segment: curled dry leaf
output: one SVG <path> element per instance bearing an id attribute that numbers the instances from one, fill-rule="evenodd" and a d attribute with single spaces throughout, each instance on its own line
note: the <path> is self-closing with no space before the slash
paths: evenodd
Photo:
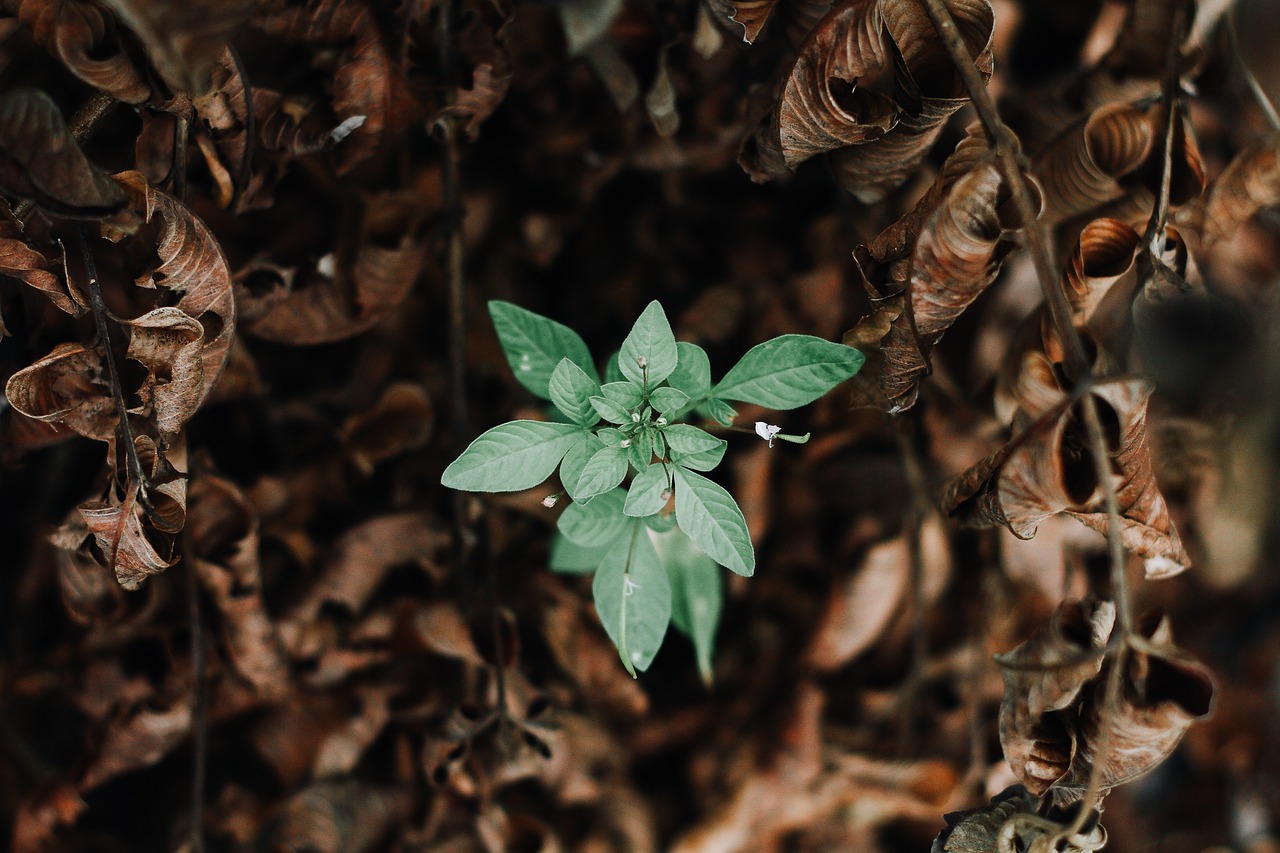
<path id="1" fill-rule="evenodd" d="M 91 550 L 92 534 L 79 512 L 74 509 L 49 538 L 56 550 L 59 584 L 63 602 L 74 619 L 86 623 L 111 622 L 123 612 L 124 596 L 113 575 L 99 564 Z"/>
<path id="2" fill-rule="evenodd" d="M 779 0 L 709 0 L 709 4 L 714 13 L 722 19 L 741 26 L 742 42 L 749 44 L 754 43 L 760 32 Z"/>
<path id="3" fill-rule="evenodd" d="M 1102 218 L 1091 221 L 1081 232 L 1076 249 L 1064 270 L 1061 281 L 1068 298 L 1074 326 L 1089 329 L 1093 340 L 1106 346 L 1120 339 L 1131 319 L 1130 304 L 1137 291 L 1138 279 L 1135 267 L 1135 259 L 1139 241 L 1139 234 L 1128 225 L 1115 219 Z M 1064 361 L 1064 357 L 1051 349 L 1048 354 L 1055 361 Z M 1050 346 L 1050 336 L 1045 334 L 1045 345 Z"/>
<path id="4" fill-rule="evenodd" d="M 192 479 L 189 492 L 191 557 L 194 568 L 220 615 L 225 649 L 231 666 L 262 696 L 281 696 L 289 687 L 289 672 L 275 625 L 263 602 L 259 558 L 258 518 L 255 509 L 232 482 L 214 475 L 202 473 Z"/>
<path id="5" fill-rule="evenodd" d="M 1104 660 L 1100 652 L 1108 642 L 1115 620 L 1115 606 L 1110 602 L 1063 602 L 1048 621 L 1030 639 L 998 659 L 1004 679 L 1005 689 L 999 716 L 1000 741 L 1009 767 L 1032 795 L 1038 797 L 1067 774 L 1076 748 L 1074 722 L 1063 712 L 1076 703 L 1084 686 L 1099 673 Z"/>
<path id="6" fill-rule="evenodd" d="M 149 577 L 162 572 L 177 563 L 172 536 L 183 528 L 186 518 L 186 475 L 175 468 L 148 436 L 137 436 L 135 445 L 148 480 L 147 497 L 154 511 L 148 513 L 137 496 L 142 484 L 131 483 L 123 499 L 117 502 L 113 489 L 106 500 L 83 503 L 78 509 L 95 540 L 108 568 L 114 570 L 118 582 L 127 590 L 135 590 Z"/>
<path id="7" fill-rule="evenodd" d="M 353 336 L 373 326 L 395 308 L 409 292 L 424 263 L 426 247 L 418 233 L 425 214 L 421 198 L 404 194 L 371 199 L 358 234 L 353 263 L 348 267 L 327 256 L 315 265 L 303 286 L 282 297 L 268 296 L 277 302 L 254 322 L 247 324 L 248 331 L 261 338 L 297 345 L 327 343 Z"/>
<path id="8" fill-rule="evenodd" d="M 1106 216 L 1124 221 L 1136 229 L 1144 229 L 1153 212 L 1163 177 L 1163 142 L 1168 122 L 1168 113 L 1158 104 L 1146 113 L 1153 140 L 1157 140 L 1161 144 L 1153 144 L 1148 156 L 1135 173 L 1124 181 L 1126 191 L 1123 197 L 1102 211 Z M 1196 141 L 1183 111 L 1175 112 L 1172 142 L 1169 202 L 1171 209 L 1175 210 L 1198 198 L 1204 190 L 1206 179 L 1203 161 Z"/>
<path id="9" fill-rule="evenodd" d="M 117 34 L 114 19 L 98 4 L 85 0 L 7 0 L 6 7 L 28 27 L 34 40 L 65 65 L 70 72 L 92 87 L 103 90 L 121 101 L 132 104 L 142 104 L 152 96 L 152 90 L 141 70 L 133 64 Z"/>
<path id="10" fill-rule="evenodd" d="M 1048 224 L 1054 224 L 1098 208 L 1121 197 L 1125 191 L 1119 180 L 1138 169 L 1153 149 L 1153 129 L 1143 112 L 1129 103 L 1101 106 L 1081 122 L 1065 131 L 1034 159 L 1032 171 L 1043 188 L 1044 202 L 1043 220 Z"/>
<path id="11" fill-rule="evenodd" d="M 363 853 L 373 849 L 384 837 L 390 828 L 406 820 L 415 802 L 410 793 L 401 789 L 375 787 L 354 779 L 316 782 L 293 796 L 286 804 L 278 822 L 267 838 L 262 839 L 264 849 L 308 850 L 317 853 Z"/>
<path id="12" fill-rule="evenodd" d="M 856 572 L 841 583 L 838 591 L 831 597 L 810 647 L 807 661 L 818 670 L 832 670 L 844 665 L 876 642 L 900 610 L 909 586 L 911 571 L 911 531 L 870 548 Z M 925 575 L 936 595 L 940 591 L 951 571 L 951 554 L 948 540 L 939 518 L 931 515 L 921 527 L 919 547 Z"/>
<path id="13" fill-rule="evenodd" d="M 161 760 L 186 740 L 191 729 L 192 715 L 189 693 L 182 693 L 176 700 L 158 708 L 148 704 L 138 708 L 122 711 L 111 720 L 102 736 L 97 756 L 80 777 L 78 788 L 82 792 L 92 789 L 122 774 L 153 765 Z"/>
<path id="14" fill-rule="evenodd" d="M 13 277 L 42 292 L 61 310 L 74 316 L 81 316 L 87 309 L 80 296 L 66 285 L 59 276 L 49 270 L 50 263 L 46 257 L 28 244 L 15 224 L 8 221 L 0 221 L 0 274 Z"/>
<path id="15" fill-rule="evenodd" d="M 371 473 L 375 465 L 425 444 L 430 436 L 434 423 L 434 410 L 424 388 L 416 383 L 397 382 L 389 385 L 381 397 L 369 410 L 355 415 L 347 421 L 342 430 L 344 440 L 355 464 L 365 474 Z"/>
<path id="16" fill-rule="evenodd" d="M 0 189 L 11 195 L 31 200 L 49 212 L 65 218 L 98 219 L 119 211 L 127 201 L 125 195 L 108 175 L 88 160 L 68 129 L 56 103 L 40 89 L 20 88 L 0 94 Z"/>
<path id="17" fill-rule="evenodd" d="M 1106 704 L 1105 676 L 1099 676 L 1080 710 L 1080 742 L 1069 773 L 1056 790 L 1059 802 L 1070 802 L 1082 796 L 1092 765 L 1101 759 L 1101 781 L 1104 790 L 1126 783 L 1150 771 L 1170 755 L 1194 722 L 1208 718 L 1214 709 L 1215 687 L 1209 669 L 1173 644 L 1168 618 L 1149 613 L 1137 628 L 1152 642 L 1132 648 L 1125 661 L 1126 673 L 1119 701 L 1114 706 Z M 1102 741 L 1101 727 L 1109 728 L 1105 755 L 1099 757 L 1094 746 Z"/>
<path id="18" fill-rule="evenodd" d="M 202 94 L 210 88 L 210 76 L 215 63 L 228 44 L 233 33 L 247 16 L 253 0 L 118 0 L 105 0 L 105 4 L 140 38 L 153 65 L 172 89 L 192 95 Z"/>
<path id="19" fill-rule="evenodd" d="M 1254 142 L 1238 154 L 1214 181 L 1205 195 L 1197 204 L 1180 212 L 1179 221 L 1198 231 L 1204 244 L 1211 244 L 1233 233 L 1261 209 L 1280 203 L 1280 132 L 1275 132 Z"/>
<path id="20" fill-rule="evenodd" d="M 448 118 L 457 118 L 464 122 L 463 126 L 468 139 L 473 141 L 478 138 L 480 125 L 495 111 L 505 98 L 510 85 L 511 74 L 509 69 L 503 70 L 496 69 L 492 63 L 484 63 L 474 68 L 471 86 L 458 92 L 455 101 L 437 115 L 436 123 Z"/>
<path id="21" fill-rule="evenodd" d="M 100 353 L 81 344 L 65 343 L 55 347 L 47 356 L 10 376 L 5 388 L 7 399 L 17 412 L 38 421 L 66 426 L 80 435 L 107 442 L 113 441 L 118 421 L 118 417 L 106 376 L 106 369 Z"/>
<path id="22" fill-rule="evenodd" d="M 368 685 L 358 691 L 356 712 L 349 717 L 345 724 L 328 733 L 315 751 L 312 775 L 316 778 L 336 777 L 351 773 L 367 750 L 384 730 L 391 718 L 390 703 L 395 687 L 388 685 Z"/>

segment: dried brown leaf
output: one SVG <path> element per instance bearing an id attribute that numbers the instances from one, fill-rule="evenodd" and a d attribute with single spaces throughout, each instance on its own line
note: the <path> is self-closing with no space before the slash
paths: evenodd
<path id="1" fill-rule="evenodd" d="M 253 0 L 113 0 L 104 0 L 104 4 L 113 10 L 119 19 L 139 37 L 156 69 L 172 89 L 197 96 L 209 90 L 211 70 L 238 27 L 248 15 Z"/>
<path id="2" fill-rule="evenodd" d="M 1142 111 L 1126 102 L 1099 107 L 1084 120 L 1063 133 L 1034 159 L 1032 171 L 1043 188 L 1044 202 L 1043 221 L 1051 225 L 1098 208 L 1121 197 L 1125 191 L 1119 180 L 1138 169 L 1146 160 L 1155 146 L 1152 125 Z"/>
<path id="3" fill-rule="evenodd" d="M 230 480 L 202 472 L 192 480 L 189 494 L 191 555 L 194 568 L 220 615 L 225 648 L 231 666 L 263 697 L 280 697 L 290 685 L 290 676 L 276 627 L 262 598 L 257 511 Z"/>
<path id="4" fill-rule="evenodd" d="M 126 199 L 118 186 L 100 169 L 87 159 L 68 129 L 56 104 L 47 94 L 38 89 L 20 88 L 0 94 L 0 188 L 10 195 L 30 199 L 49 212 L 66 218 L 97 219 L 113 214 L 124 206 Z"/>
<path id="5" fill-rule="evenodd" d="M 108 724 L 95 758 L 78 780 L 78 791 L 88 791 L 122 774 L 156 764 L 186 740 L 191 729 L 192 717 L 190 694 L 186 692 L 173 702 L 159 707 L 148 705 L 118 713 Z"/>
<path id="6" fill-rule="evenodd" d="M 742 29 L 741 36 L 744 43 L 753 44 L 779 0 L 709 0 L 710 7 L 720 18 L 739 25 Z"/>
<path id="7" fill-rule="evenodd" d="M 1092 655 L 1106 646 L 1115 621 L 1115 607 L 1109 602 L 1063 602 L 1048 621 L 1030 639 L 996 660 L 1001 666 L 1006 690 L 1000 707 L 999 732 L 1005 758 L 1017 778 L 1037 798 L 1068 773 L 1077 746 L 1073 715 L 1065 712 L 1076 703 L 1085 685 L 1100 672 L 1103 661 L 1101 654 Z"/>
<path id="8" fill-rule="evenodd" d="M 457 118 L 464 122 L 464 131 L 471 141 L 478 139 L 480 126 L 501 104 L 510 88 L 511 74 L 509 68 L 497 69 L 493 63 L 484 63 L 474 68 L 471 87 L 459 90 L 454 102 L 436 115 L 436 124 L 447 118 Z"/>
<path id="9" fill-rule="evenodd" d="M 47 356 L 10 376 L 5 389 L 7 399 L 16 411 L 38 421 L 63 425 L 86 437 L 108 442 L 113 441 L 119 419 L 106 378 L 106 369 L 99 352 L 80 344 L 64 343 L 55 347 Z"/>
<path id="10" fill-rule="evenodd" d="M 342 429 L 344 440 L 355 464 L 365 473 L 370 473 L 377 464 L 424 445 L 430 437 L 434 424 L 434 410 L 424 388 L 416 383 L 396 382 L 388 386 L 378 401 L 367 411 L 362 412 L 349 419 Z"/>
<path id="11" fill-rule="evenodd" d="M 49 270 L 50 263 L 46 257 L 27 243 L 15 224 L 7 221 L 0 221 L 0 274 L 13 277 L 42 292 L 61 310 L 74 316 L 81 316 L 88 308 L 82 303 L 78 294 L 71 290 L 58 275 Z"/>
<path id="12" fill-rule="evenodd" d="M 116 32 L 114 19 L 97 4 L 83 0 L 6 0 L 6 6 L 30 29 L 33 39 L 67 67 L 69 71 L 89 85 L 107 92 L 119 100 L 132 104 L 142 104 L 152 96 L 152 90 L 143 73 L 131 60 Z"/>
<path id="13" fill-rule="evenodd" d="M 543 635 L 557 664 L 578 685 L 582 695 L 614 715 L 632 719 L 642 717 L 649 709 L 649 700 L 638 681 L 629 677 L 617 664 L 617 652 L 588 617 L 576 595 L 558 586 L 547 590 L 551 600 L 544 609 L 542 624 Z"/>
<path id="14" fill-rule="evenodd" d="M 293 796 L 285 805 L 278 823 L 264 842 L 264 849 L 307 850 L 315 853 L 362 853 L 374 849 L 392 827 L 407 820 L 415 800 L 409 792 L 394 788 L 379 788 L 354 779 L 316 782 Z"/>
<path id="15" fill-rule="evenodd" d="M 337 264 L 333 255 L 326 256 L 309 275 L 306 287 L 295 289 L 247 327 L 252 334 L 265 339 L 298 345 L 325 343 L 343 339 L 367 330 L 396 308 L 409 292 L 425 262 L 426 247 L 417 233 L 424 214 L 421 198 L 409 194 L 372 199 L 358 235 L 352 265 Z"/>
<path id="16" fill-rule="evenodd" d="M 85 623 L 111 622 L 121 614 L 125 605 L 123 593 L 113 574 L 101 566 L 90 550 L 89 545 L 94 539 L 80 512 L 73 510 L 49 538 L 55 547 L 60 591 L 64 605 L 73 618 Z"/>
<path id="17" fill-rule="evenodd" d="M 1237 154 L 1211 185 L 1203 198 L 1196 204 L 1182 212 L 1177 221 L 1199 228 L 1200 238 L 1207 246 L 1233 233 L 1260 210 L 1280 202 L 1280 132 L 1275 132 L 1256 141 Z"/>

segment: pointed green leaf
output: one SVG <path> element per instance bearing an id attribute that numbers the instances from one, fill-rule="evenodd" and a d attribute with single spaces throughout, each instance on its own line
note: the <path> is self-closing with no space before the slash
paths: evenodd
<path id="1" fill-rule="evenodd" d="M 584 430 L 579 425 L 520 420 L 494 427 L 477 438 L 444 471 L 441 480 L 442 485 L 454 489 L 479 492 L 499 492 L 518 491 L 534 487 L 548 478 L 569 450 L 584 438 Z"/>
<path id="2" fill-rule="evenodd" d="M 683 392 L 695 400 L 705 397 L 711 389 L 711 374 L 709 358 L 704 350 L 696 344 L 681 341 L 677 343 L 678 357 L 677 367 L 667 379 L 668 385 Z"/>
<path id="3" fill-rule="evenodd" d="M 630 411 L 638 407 L 643 401 L 643 393 L 640 387 L 626 380 L 618 382 L 611 382 L 601 386 L 601 395 Z"/>
<path id="4" fill-rule="evenodd" d="M 672 454 L 673 458 L 682 455 L 704 452 L 727 444 L 724 440 L 716 437 L 697 427 L 686 424 L 678 424 L 667 427 L 664 431 L 666 442 Z"/>
<path id="5" fill-rule="evenodd" d="M 627 434 L 621 430 L 609 427 L 599 429 L 596 434 L 605 446 L 618 446 L 621 442 L 627 438 Z"/>
<path id="6" fill-rule="evenodd" d="M 653 455 L 653 433 L 651 428 L 642 428 L 633 435 L 631 442 L 627 448 L 629 463 L 638 471 L 643 470 L 651 463 Z"/>
<path id="7" fill-rule="evenodd" d="M 681 455 L 672 459 L 677 465 L 695 471 L 707 472 L 715 469 L 722 461 L 726 451 L 727 443 L 723 442 L 711 450 Z"/>
<path id="8" fill-rule="evenodd" d="M 577 546 L 599 549 L 609 546 L 628 529 L 628 521 L 622 512 L 627 493 L 621 489 L 613 489 L 586 503 L 575 501 L 561 515 L 557 523 L 558 531 Z"/>
<path id="9" fill-rule="evenodd" d="M 667 575 L 645 528 L 637 522 L 631 522 L 632 533 L 615 544 L 608 552 L 596 572 L 593 587 L 595 606 L 606 632 L 614 643 L 625 666 L 634 678 L 637 670 L 646 670 L 661 646 L 671 615 L 671 589 Z"/>
<path id="10" fill-rule="evenodd" d="M 857 373 L 866 359 L 861 352 L 845 345 L 806 335 L 784 335 L 751 348 L 715 387 L 713 393 L 719 398 L 752 403 L 776 410 L 792 409 L 812 402 Z"/>
<path id="11" fill-rule="evenodd" d="M 548 388 L 553 371 L 562 358 L 568 358 L 590 376 L 596 375 L 589 351 L 580 336 L 567 326 L 507 302 L 494 300 L 487 305 L 504 353 L 517 381 L 529 391 L 542 399 L 550 399 Z"/>
<path id="12" fill-rule="evenodd" d="M 664 386 L 653 391 L 650 396 L 650 400 L 655 410 L 664 415 L 679 410 L 689 403 L 690 399 L 689 395 L 676 388 Z"/>
<path id="13" fill-rule="evenodd" d="M 693 643 L 700 673 L 704 682 L 710 686 L 712 679 L 712 658 L 715 636 L 722 609 L 722 583 L 721 570 L 715 561 L 699 550 L 679 528 L 655 537 L 655 546 L 666 568 L 672 589 L 672 622 L 678 630 L 690 637 Z"/>
<path id="14" fill-rule="evenodd" d="M 553 371 L 549 384 L 549 396 L 554 405 L 571 420 L 585 427 L 591 427 L 601 419 L 590 401 L 590 397 L 600 395 L 600 385 L 596 380 L 567 358 L 563 358 Z"/>
<path id="15" fill-rule="evenodd" d="M 654 515 L 645 516 L 642 520 L 647 527 L 656 532 L 661 533 L 670 530 L 676 526 L 676 520 L 673 513 L 662 512 Z"/>
<path id="16" fill-rule="evenodd" d="M 560 468 L 560 479 L 562 486 L 575 501 L 583 499 L 578 490 L 578 485 L 582 471 L 591 457 L 605 445 L 594 435 L 586 433 L 581 441 L 574 445 L 566 454 Z"/>
<path id="17" fill-rule="evenodd" d="M 707 400 L 703 405 L 698 407 L 697 411 L 726 426 L 732 425 L 737 415 L 736 410 L 726 402 L 717 398 Z"/>
<path id="18" fill-rule="evenodd" d="M 718 563 L 743 576 L 752 576 L 755 566 L 755 556 L 744 516 L 730 494 L 715 482 L 682 467 L 676 467 L 674 471 L 676 496 L 675 501 L 677 522 L 694 544 Z"/>
<path id="19" fill-rule="evenodd" d="M 589 401 L 599 415 L 605 420 L 615 424 L 628 424 L 632 422 L 631 413 L 624 407 L 602 396 L 592 396 Z"/>
<path id="20" fill-rule="evenodd" d="M 624 479 L 628 471 L 628 462 L 627 449 L 620 447 L 603 447 L 594 454 L 584 467 L 577 485 L 577 490 L 582 500 L 602 494 L 617 487 Z"/>
<path id="21" fill-rule="evenodd" d="M 602 561 L 605 553 L 605 547 L 589 548 L 576 544 L 558 531 L 553 537 L 549 560 L 549 568 L 554 572 L 564 574 L 588 574 L 596 570 Z"/>
<path id="22" fill-rule="evenodd" d="M 653 388 L 668 377 L 677 366 L 678 353 L 671 327 L 659 302 L 655 300 L 650 303 L 639 317 L 624 341 L 618 357 L 618 366 L 624 376 L 637 384 Z"/>
<path id="23" fill-rule="evenodd" d="M 654 463 L 642 470 L 633 480 L 628 491 L 623 511 L 625 515 L 635 517 L 645 517 L 660 512 L 666 505 L 670 496 L 670 475 L 662 463 Z"/>

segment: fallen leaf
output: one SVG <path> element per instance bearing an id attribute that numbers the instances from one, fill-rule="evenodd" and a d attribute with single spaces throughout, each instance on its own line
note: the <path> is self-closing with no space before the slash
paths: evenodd
<path id="1" fill-rule="evenodd" d="M 92 87 L 105 91 L 121 101 L 132 104 L 142 104 L 152 97 L 152 89 L 141 70 L 134 64 L 115 33 L 114 20 L 103 8 L 86 0 L 11 0 L 7 6 L 30 30 L 35 41 L 66 66 L 71 73 Z"/>
<path id="2" fill-rule="evenodd" d="M 112 9 L 120 20 L 140 37 L 153 64 L 170 88 L 192 95 L 202 94 L 210 88 L 210 77 L 214 64 L 251 8 L 253 0 L 105 0 L 105 5 Z"/>
<path id="3" fill-rule="evenodd" d="M 1032 172 L 1043 189 L 1045 224 L 1051 225 L 1098 208 L 1123 196 L 1125 192 L 1119 179 L 1136 171 L 1146 160 L 1154 146 L 1152 126 L 1143 112 L 1129 103 L 1105 105 L 1094 111 L 1083 121 L 1068 129 L 1034 158 Z"/>

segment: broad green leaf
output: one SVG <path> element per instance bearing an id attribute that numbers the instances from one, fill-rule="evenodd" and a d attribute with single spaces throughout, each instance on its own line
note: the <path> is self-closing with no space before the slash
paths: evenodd
<path id="1" fill-rule="evenodd" d="M 653 515 L 647 516 L 641 519 L 647 527 L 656 532 L 661 533 L 670 530 L 676 526 L 676 520 L 673 513 L 661 513 Z"/>
<path id="2" fill-rule="evenodd" d="M 718 563 L 743 576 L 752 576 L 755 566 L 755 558 L 744 516 L 730 494 L 715 482 L 682 467 L 675 467 L 674 472 L 676 490 L 675 501 L 677 522 L 694 544 Z"/>
<path id="3" fill-rule="evenodd" d="M 552 374 L 549 384 L 549 396 L 554 405 L 571 420 L 585 427 L 591 427 L 601 419 L 590 401 L 590 397 L 600 395 L 600 385 L 596 380 L 568 358 L 563 358 L 558 364 Z"/>
<path id="4" fill-rule="evenodd" d="M 607 383 L 626 381 L 626 377 L 622 373 L 618 365 L 619 352 L 614 352 L 612 356 L 605 362 L 604 382 Z"/>
<path id="5" fill-rule="evenodd" d="M 726 426 L 732 425 L 737 413 L 735 409 L 723 400 L 714 397 L 698 408 L 699 412 Z"/>
<path id="6" fill-rule="evenodd" d="M 626 516 L 639 517 L 649 516 L 659 512 L 665 507 L 669 499 L 670 475 L 662 463 L 654 463 L 642 470 L 632 481 L 628 490 L 623 512 Z"/>
<path id="7" fill-rule="evenodd" d="M 478 492 L 501 492 L 518 491 L 534 487 L 548 478 L 570 449 L 584 438 L 582 426 L 520 419 L 494 427 L 477 438 L 444 471 L 441 480 L 442 485 L 454 489 Z"/>
<path id="8" fill-rule="evenodd" d="M 580 336 L 567 326 L 507 302 L 495 300 L 488 303 L 490 314 L 507 360 L 518 382 L 532 393 L 543 399 L 550 399 L 548 388 L 552 374 L 562 358 L 568 358 L 590 376 L 596 375 L 589 351 Z"/>
<path id="9" fill-rule="evenodd" d="M 627 493 L 621 489 L 615 489 L 599 496 L 588 503 L 574 502 L 562 513 L 557 523 L 558 531 L 577 546 L 598 549 L 609 546 L 628 529 L 629 522 L 622 512 Z"/>
<path id="10" fill-rule="evenodd" d="M 711 374 L 709 358 L 704 350 L 698 345 L 683 341 L 677 343 L 678 357 L 677 367 L 667 379 L 668 385 L 682 391 L 694 400 L 705 397 L 711 389 Z"/>
<path id="11" fill-rule="evenodd" d="M 590 398 L 590 403 L 603 419 L 615 424 L 632 423 L 631 413 L 625 408 L 617 403 L 602 396 L 594 396 Z"/>
<path id="12" fill-rule="evenodd" d="M 638 385 L 654 388 L 671 374 L 678 362 L 678 351 L 672 330 L 660 303 L 655 300 L 650 303 L 638 318 L 624 342 L 618 355 L 618 366 L 624 376 Z"/>
<path id="13" fill-rule="evenodd" d="M 564 574 L 588 574 L 596 570 L 604 556 L 604 547 L 589 548 L 578 545 L 558 531 L 553 537 L 549 560 L 549 568 L 554 572 Z"/>
<path id="14" fill-rule="evenodd" d="M 699 550 L 679 528 L 655 537 L 655 546 L 666 569 L 672 590 L 672 624 L 693 641 L 699 670 L 705 684 L 711 685 L 712 677 L 712 658 L 715 636 L 722 609 L 722 583 L 721 570 L 715 561 Z"/>
<path id="15" fill-rule="evenodd" d="M 845 345 L 806 335 L 784 335 L 751 348 L 712 391 L 719 398 L 752 403 L 776 410 L 792 409 L 812 402 L 857 373 L 866 359 L 861 352 Z"/>
<path id="16" fill-rule="evenodd" d="M 618 446 L 621 442 L 627 438 L 627 434 L 618 429 L 610 427 L 599 429 L 596 434 L 605 446 Z"/>
<path id="17" fill-rule="evenodd" d="M 651 463 L 653 455 L 653 433 L 651 429 L 642 428 L 633 435 L 630 443 L 627 448 L 629 463 L 638 471 L 643 470 Z"/>
<path id="18" fill-rule="evenodd" d="M 678 424 L 667 428 L 664 432 L 672 461 L 690 469 L 700 471 L 710 471 L 719 465 L 727 449 L 727 442 L 691 425 Z"/>
<path id="19" fill-rule="evenodd" d="M 627 670 L 633 675 L 648 668 L 661 646 L 671 615 L 671 590 L 666 572 L 645 528 L 637 522 L 631 522 L 632 534 L 623 538 L 611 547 L 596 572 L 593 584 L 595 607 L 607 634 L 612 639 Z"/>
<path id="20" fill-rule="evenodd" d="M 654 390 L 650 395 L 650 401 L 656 411 L 664 415 L 679 410 L 689 403 L 690 399 L 689 395 L 682 391 L 672 387 L 665 386 Z"/>
<path id="21" fill-rule="evenodd" d="M 627 448 L 618 447 L 605 447 L 596 452 L 586 464 L 579 478 L 577 490 L 582 500 L 597 496 L 617 487 L 624 479 L 628 470 Z"/>
<path id="22" fill-rule="evenodd" d="M 581 441 L 573 446 L 566 454 L 560 468 L 560 478 L 562 486 L 575 501 L 583 499 L 578 490 L 578 485 L 582 471 L 592 456 L 606 445 L 595 436 L 587 432 Z"/>
<path id="23" fill-rule="evenodd" d="M 643 392 L 639 386 L 625 380 L 618 382 L 611 382 L 601 386 L 601 395 L 629 410 L 634 409 L 640 405 L 643 400 Z"/>

